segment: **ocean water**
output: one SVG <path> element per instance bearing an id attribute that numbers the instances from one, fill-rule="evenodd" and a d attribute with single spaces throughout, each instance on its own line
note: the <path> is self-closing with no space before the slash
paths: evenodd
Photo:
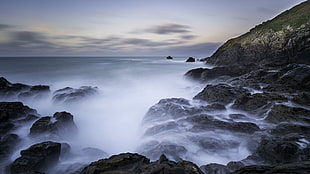
<path id="1" fill-rule="evenodd" d="M 101 149 L 110 154 L 117 154 L 123 152 L 135 152 L 136 148 L 140 145 L 141 137 L 143 133 L 141 123 L 144 116 L 150 107 L 158 102 L 160 99 L 173 97 L 190 99 L 202 89 L 203 85 L 186 80 L 183 75 L 189 70 L 195 68 L 204 66 L 202 62 L 189 63 L 185 63 L 186 57 L 181 57 L 166 61 L 165 57 L 17 57 L 19 58 L 10 57 L 8 58 L 0 58 L 0 76 L 2 76 L 12 83 L 22 83 L 30 85 L 49 85 L 52 91 L 66 87 L 78 88 L 82 86 L 89 86 L 98 87 L 99 92 L 96 96 L 71 104 L 56 104 L 52 102 L 52 95 L 40 100 L 22 101 L 27 105 L 32 108 L 36 109 L 41 116 L 51 116 L 54 112 L 65 111 L 72 113 L 79 132 L 77 137 L 69 141 L 72 149 L 80 149 L 86 147 L 93 147 Z M 17 131 L 17 133 L 25 138 L 28 136 L 30 124 Z M 26 148 L 35 142 L 30 141 L 26 142 L 21 149 Z M 12 157 L 13 159 L 19 156 L 18 150 Z"/>

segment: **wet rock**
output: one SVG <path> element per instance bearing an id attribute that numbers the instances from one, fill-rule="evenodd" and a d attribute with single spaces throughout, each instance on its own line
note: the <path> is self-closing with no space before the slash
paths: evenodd
<path id="1" fill-rule="evenodd" d="M 253 114 L 260 114 L 267 111 L 269 109 L 270 105 L 269 106 L 268 108 L 267 104 L 268 104 L 272 104 L 276 102 L 286 102 L 287 100 L 287 98 L 276 94 L 268 93 L 260 93 L 252 94 L 246 93 L 248 94 L 245 94 L 238 96 L 236 100 L 232 106 L 232 108 L 249 112 Z"/>
<path id="2" fill-rule="evenodd" d="M 209 112 L 219 111 L 223 111 L 227 109 L 226 108 L 224 105 L 216 103 L 211 104 L 206 106 L 201 107 L 204 111 Z"/>
<path id="3" fill-rule="evenodd" d="M 171 56 L 167 56 L 166 59 L 170 59 L 170 60 L 174 58 Z"/>
<path id="4" fill-rule="evenodd" d="M 42 98 L 46 96 L 50 93 L 50 87 L 45 85 L 35 85 L 37 86 L 32 86 L 28 91 L 20 93 L 18 96 L 18 98 L 22 100 L 26 100 L 31 98 L 34 99 L 38 99 Z"/>
<path id="5" fill-rule="evenodd" d="M 190 57 L 185 61 L 188 62 L 195 62 L 195 58 L 191 57 Z"/>
<path id="6" fill-rule="evenodd" d="M 224 130 L 228 130 L 236 132 L 248 133 L 251 134 L 255 132 L 260 130 L 258 126 L 256 124 L 248 122 L 228 122 L 215 119 L 211 116 L 207 115 L 199 115 L 191 117 L 182 120 L 179 122 L 189 122 L 193 124 L 194 125 L 192 129 L 192 131 L 197 132 L 197 131 L 206 130 L 213 130 L 217 129 Z"/>
<path id="7" fill-rule="evenodd" d="M 220 84 L 216 85 L 208 85 L 198 94 L 193 98 L 196 99 L 202 100 L 213 103 L 227 104 L 231 102 L 238 96 L 247 92 L 248 91 L 244 89 L 239 87 L 234 87 L 224 84 Z"/>
<path id="8" fill-rule="evenodd" d="M 226 66 L 224 67 L 215 67 L 211 69 L 205 68 L 200 68 L 191 70 L 186 73 L 185 76 L 191 79 L 203 82 L 206 82 L 212 80 L 217 79 L 221 77 L 226 76 L 230 78 L 242 75 L 251 71 L 250 66 L 246 67 L 240 66 Z"/>
<path id="9" fill-rule="evenodd" d="M 41 118 L 34 123 L 30 129 L 30 135 L 31 137 L 44 136 L 48 136 L 62 138 L 69 138 L 77 132 L 77 128 L 73 120 L 73 116 L 70 113 L 66 112 L 56 112 L 53 116 L 53 117 L 48 116 L 44 117 Z"/>
<path id="10" fill-rule="evenodd" d="M 301 105 L 303 105 L 310 106 L 310 93 L 308 92 L 301 92 L 299 93 L 293 97 L 292 101 Z"/>
<path id="11" fill-rule="evenodd" d="M 203 111 L 202 109 L 198 108 L 195 107 L 190 104 L 188 100 L 181 98 L 172 98 L 168 99 L 164 99 L 160 100 L 157 104 L 151 107 L 146 114 L 144 118 L 144 122 L 146 123 L 150 121 L 167 120 L 171 119 L 171 118 L 175 119 L 180 118 L 187 116 L 189 116 Z"/>
<path id="12" fill-rule="evenodd" d="M 58 162 L 60 154 L 61 149 L 61 145 L 62 144 L 49 141 L 45 142 L 44 142 L 33 145 L 27 149 L 23 150 L 20 152 L 21 156 L 15 160 L 11 166 L 11 170 L 10 168 L 12 174 L 21 174 L 29 172 L 45 172 L 50 168 L 54 166 Z"/>
<path id="13" fill-rule="evenodd" d="M 16 97 L 19 93 L 30 89 L 30 86 L 22 84 L 17 83 L 13 84 L 8 81 L 8 80 L 3 77 L 0 77 L 0 97 L 5 100 L 6 99 L 12 98 Z"/>
<path id="14" fill-rule="evenodd" d="M 12 153 L 16 146 L 20 141 L 20 139 L 18 135 L 14 134 L 7 134 L 5 135 L 0 137 L 0 162 L 8 158 L 11 153 Z"/>
<path id="15" fill-rule="evenodd" d="M 231 149 L 238 148 L 238 147 L 240 144 L 240 142 L 232 140 L 227 140 L 219 139 L 212 137 L 194 137 L 190 139 L 195 142 L 201 147 L 202 147 L 203 151 L 211 152 L 222 153 L 228 149 Z"/>
<path id="16" fill-rule="evenodd" d="M 103 159 L 92 163 L 88 166 L 84 168 L 81 174 L 88 174 L 103 173 L 101 174 L 110 173 L 115 173 L 138 174 L 163 174 L 167 173 L 172 174 L 202 174 L 201 170 L 194 164 L 190 162 L 184 161 L 176 163 L 177 162 L 169 161 L 163 154 L 160 159 L 154 162 L 150 162 L 150 160 L 142 155 L 129 153 L 123 153 L 125 154 L 114 155 L 107 159 Z"/>
<path id="17" fill-rule="evenodd" d="M 154 126 L 150 128 L 148 128 L 144 134 L 145 136 L 149 136 L 154 135 L 159 133 L 164 132 L 171 130 L 176 131 L 178 130 L 178 124 L 174 123 L 176 122 L 171 121 L 170 122 L 161 124 L 159 125 Z"/>
<path id="18" fill-rule="evenodd" d="M 291 107 L 284 105 L 274 105 L 270 112 L 269 111 L 268 115 L 265 120 L 271 122 L 271 123 L 290 122 L 299 122 L 310 123 L 310 117 L 309 119 L 310 111 L 302 108 Z"/>
<path id="19" fill-rule="evenodd" d="M 292 133 L 296 133 L 300 135 L 302 135 L 306 137 L 310 140 L 310 127 L 306 125 L 297 124 L 291 123 L 282 123 L 280 124 L 279 124 L 274 128 L 271 130 L 271 134 L 279 136 L 281 135 L 282 136 L 287 135 Z"/>
<path id="20" fill-rule="evenodd" d="M 97 87 L 86 86 L 82 86 L 81 88 L 76 89 L 69 87 L 65 87 L 67 88 L 60 89 L 54 92 L 54 94 L 53 98 L 54 102 L 67 102 L 65 103 L 75 102 L 79 100 L 84 99 L 87 97 L 94 95 L 98 93 L 98 91 Z"/>
<path id="21" fill-rule="evenodd" d="M 230 174 L 232 174 L 275 174 L 284 174 L 288 173 L 293 174 L 306 174 L 310 172 L 310 161 L 304 161 L 300 162 L 287 164 L 273 165 L 275 166 L 253 165 L 244 167 Z"/>

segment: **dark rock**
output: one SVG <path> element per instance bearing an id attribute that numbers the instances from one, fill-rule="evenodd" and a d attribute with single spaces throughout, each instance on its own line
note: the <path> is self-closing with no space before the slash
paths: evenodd
<path id="1" fill-rule="evenodd" d="M 235 172 L 231 173 L 232 174 L 306 174 L 310 172 L 310 161 L 304 161 L 300 162 L 287 164 L 283 164 L 271 166 L 257 165 L 247 166 L 242 168 Z"/>
<path id="2" fill-rule="evenodd" d="M 309 119 L 310 111 L 302 108 L 291 107 L 284 105 L 274 105 L 270 112 L 269 111 L 268 115 L 265 120 L 271 122 L 271 123 L 290 122 L 299 122 L 310 123 L 310 117 Z"/>
<path id="3" fill-rule="evenodd" d="M 230 172 L 225 165 L 218 164 L 214 163 L 210 163 L 212 164 L 204 165 L 200 167 L 203 172 L 209 174 L 226 174 L 230 173 Z"/>
<path id="4" fill-rule="evenodd" d="M 201 107 L 204 111 L 211 112 L 218 111 L 222 111 L 226 110 L 226 107 L 224 105 L 216 103 L 211 104 L 206 106 Z"/>
<path id="5" fill-rule="evenodd" d="M 5 135 L 0 137 L 0 161 L 2 161 L 8 158 L 11 153 L 12 153 L 16 146 L 20 141 L 20 138 L 15 134 L 7 134 Z"/>
<path id="6" fill-rule="evenodd" d="M 260 114 L 267 111 L 270 107 L 270 105 L 268 108 L 267 104 L 274 104 L 272 103 L 279 102 L 284 102 L 288 101 L 287 98 L 276 94 L 268 93 L 258 93 L 252 94 L 246 93 L 248 94 L 245 94 L 238 96 L 236 100 L 232 106 L 233 109 L 237 109 L 242 110 L 249 112 L 253 114 Z"/>
<path id="7" fill-rule="evenodd" d="M 21 156 L 15 160 L 11 166 L 11 173 L 14 174 L 21 174 L 34 171 L 41 172 L 45 172 L 50 168 L 54 166 L 58 162 L 60 154 L 61 149 L 61 145 L 62 144 L 49 141 L 45 142 L 44 142 L 33 145 L 27 149 L 20 152 Z"/>
<path id="8" fill-rule="evenodd" d="M 17 84 L 19 83 L 13 84 L 8 81 L 8 80 L 3 77 L 0 77 L 0 97 L 5 100 L 10 98 L 15 97 L 21 92 L 23 92 L 30 89 L 30 86 L 22 84 Z"/>
<path id="9" fill-rule="evenodd" d="M 65 112 L 56 112 L 53 116 L 53 117 L 46 116 L 41 118 L 34 123 L 30 129 L 30 136 L 34 137 L 39 136 L 46 135 L 54 137 L 63 138 L 68 138 L 75 134 L 77 132 L 77 128 L 73 120 L 73 116 L 69 113 Z"/>
<path id="10" fill-rule="evenodd" d="M 248 122 L 227 122 L 215 119 L 211 116 L 207 115 L 198 115 L 196 116 L 190 117 L 182 120 L 179 122 L 184 122 L 184 121 L 192 123 L 194 125 L 192 131 L 207 130 L 216 130 L 214 129 L 228 130 L 236 132 L 248 133 L 251 134 L 255 132 L 260 130 L 258 126 L 256 124 Z"/>
<path id="11" fill-rule="evenodd" d="M 185 61 L 188 62 L 195 62 L 195 58 L 191 57 L 190 57 Z"/>
<path id="12" fill-rule="evenodd" d="M 29 91 L 23 92 L 18 95 L 18 98 L 22 100 L 26 100 L 30 98 L 37 99 L 43 98 L 44 97 L 48 94 L 50 93 L 50 87 L 45 85 L 35 85 L 37 86 L 32 86 Z"/>
<path id="13" fill-rule="evenodd" d="M 225 67 L 215 67 L 211 69 L 205 68 L 206 69 L 200 68 L 191 70 L 186 73 L 185 76 L 191 79 L 196 80 L 203 82 L 204 82 L 216 79 L 223 76 L 234 77 L 242 75 L 247 73 L 251 71 L 250 66 L 246 67 L 240 66 L 229 66 Z"/>
<path id="14" fill-rule="evenodd" d="M 150 128 L 148 128 L 144 134 L 146 136 L 154 135 L 159 133 L 164 132 L 171 130 L 175 131 L 178 130 L 178 124 L 174 123 L 176 122 L 171 121 L 170 122 L 161 124 L 159 125 L 154 126 Z"/>
<path id="15" fill-rule="evenodd" d="M 228 149 L 238 148 L 238 147 L 240 144 L 240 142 L 232 140 L 227 140 L 219 139 L 212 137 L 195 137 L 190 139 L 192 139 L 192 141 L 195 141 L 201 148 L 202 146 L 203 151 L 211 152 L 222 153 Z"/>
<path id="16" fill-rule="evenodd" d="M 169 56 L 167 56 L 166 59 L 173 59 L 173 57 Z"/>
<path id="17" fill-rule="evenodd" d="M 85 86 L 83 86 L 77 89 L 72 88 L 68 87 L 61 89 L 58 90 L 54 92 L 54 94 L 53 98 L 54 102 L 67 102 L 65 103 L 75 102 L 79 100 L 84 99 L 87 97 L 97 94 L 98 93 L 97 89 L 98 91 L 97 87 Z"/>
<path id="18" fill-rule="evenodd" d="M 124 153 L 125 154 L 114 155 L 107 159 L 103 159 L 92 163 L 88 166 L 84 168 L 81 174 L 88 174 L 103 173 L 101 174 L 109 173 L 140 174 L 198 174 L 203 174 L 199 168 L 194 164 L 190 162 L 185 161 L 177 162 L 169 161 L 166 157 L 162 155 L 159 160 L 154 162 L 150 162 L 150 160 L 145 157 L 138 154 Z"/>
<path id="19" fill-rule="evenodd" d="M 233 119 L 246 119 L 247 117 L 245 115 L 241 114 L 229 114 L 229 117 Z"/>
<path id="20" fill-rule="evenodd" d="M 271 134 L 279 136 L 281 135 L 282 136 L 287 135 L 292 133 L 296 133 L 300 135 L 306 136 L 309 140 L 310 138 L 310 127 L 305 125 L 296 124 L 288 123 L 281 123 L 276 126 L 276 127 L 271 130 Z"/>
<path id="21" fill-rule="evenodd" d="M 163 120 L 167 120 L 171 118 L 178 119 L 176 118 L 181 118 L 186 116 L 190 116 L 194 114 L 202 112 L 202 109 L 198 108 L 195 107 L 190 104 L 188 100 L 181 98 L 171 98 L 169 99 L 164 99 L 160 100 L 157 104 L 151 107 L 146 114 L 144 118 L 144 122 L 153 121 Z"/>
<path id="22" fill-rule="evenodd" d="M 179 145 L 175 143 L 164 141 L 166 142 L 151 141 L 149 142 L 144 144 L 138 148 L 140 152 L 144 155 L 149 157 L 152 159 L 158 159 L 162 153 L 163 154 L 176 161 L 180 161 L 183 159 L 180 157 L 186 154 L 187 150 L 184 146 Z"/>
<path id="23" fill-rule="evenodd" d="M 293 100 L 292 98 L 292 101 L 301 105 L 303 105 L 310 106 L 310 93 L 306 92 L 301 92 L 294 96 Z"/>
<path id="24" fill-rule="evenodd" d="M 248 91 L 240 87 L 234 87 L 224 84 L 219 84 L 217 85 L 208 85 L 198 94 L 193 98 L 196 99 L 202 100 L 213 103 L 227 104 L 231 102 L 238 96 L 247 92 Z"/>

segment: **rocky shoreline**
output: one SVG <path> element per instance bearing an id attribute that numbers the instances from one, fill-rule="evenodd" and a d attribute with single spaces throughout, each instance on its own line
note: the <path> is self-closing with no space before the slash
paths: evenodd
<path id="1" fill-rule="evenodd" d="M 79 132 L 74 122 L 74 116 L 67 112 L 57 112 L 51 116 L 42 116 L 34 109 L 30 108 L 22 103 L 13 101 L 35 100 L 51 94 L 49 86 L 40 85 L 32 86 L 18 83 L 12 84 L 2 76 L 0 80 L 0 115 L 0 165 L 6 167 L 0 172 L 16 174 L 26 173 L 31 174 L 47 173 L 74 174 L 116 173 L 137 174 L 224 174 L 231 173 L 235 174 L 258 173 L 310 173 L 310 65 L 309 61 L 310 49 L 310 27 L 309 15 L 310 2 L 306 1 L 272 20 L 257 26 L 248 33 L 227 42 L 216 51 L 214 55 L 203 60 L 214 68 L 201 68 L 188 71 L 184 76 L 188 79 L 205 84 L 205 88 L 191 99 L 177 98 L 163 99 L 149 109 L 144 118 L 142 123 L 145 129 L 144 137 L 147 141 L 141 142 L 141 146 L 137 148 L 138 153 L 126 153 L 110 156 L 102 150 L 90 147 L 82 149 L 79 153 L 73 153 L 67 141 Z M 68 103 L 84 99 L 97 93 L 97 87 L 83 87 L 75 89 L 68 87 L 52 92 L 54 103 Z M 183 159 L 191 159 L 193 151 L 198 158 L 200 154 L 221 159 L 230 159 L 231 155 L 240 160 L 231 161 L 224 165 L 213 162 L 203 164 L 199 166 Z M 87 164 L 75 163 L 72 159 L 79 156 L 100 160 Z M 26 132 L 29 132 L 24 140 L 15 131 L 28 124 Z M 38 142 L 28 147 L 23 147 L 23 141 L 34 140 Z M 62 159 L 73 162 L 66 165 L 59 164 Z M 289 20 L 288 16 L 294 16 L 293 20 L 299 19 L 297 23 Z M 17 149 L 22 149 L 17 157 L 13 159 Z M 279 23 L 283 23 L 282 28 L 278 28 Z M 181 140 L 182 143 L 177 143 L 173 140 Z M 308 18 L 304 21 L 305 12 Z"/>

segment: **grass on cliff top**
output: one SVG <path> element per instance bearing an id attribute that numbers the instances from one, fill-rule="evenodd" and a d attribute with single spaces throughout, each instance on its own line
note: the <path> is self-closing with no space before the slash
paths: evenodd
<path id="1" fill-rule="evenodd" d="M 271 20 L 262 23 L 262 24 L 258 25 L 252 29 L 248 32 L 236 38 L 235 38 L 228 41 L 220 48 L 225 49 L 232 47 L 235 43 L 238 43 L 252 33 L 257 31 L 266 30 L 271 30 L 275 32 L 279 31 L 288 26 L 289 26 L 293 29 L 298 29 L 301 25 L 306 23 L 310 21 L 310 1 L 308 0 L 304 2 L 282 13 Z"/>

